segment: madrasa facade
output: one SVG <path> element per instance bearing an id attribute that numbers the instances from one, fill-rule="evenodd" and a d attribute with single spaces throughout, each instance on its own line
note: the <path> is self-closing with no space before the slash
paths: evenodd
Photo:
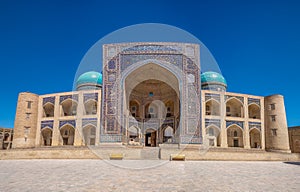
<path id="1" fill-rule="evenodd" d="M 20 93 L 18 98 L 14 128 L 14 136 L 12 148 L 36 148 L 48 146 L 100 146 L 107 143 L 125 146 L 146 147 L 159 147 L 165 145 L 179 145 L 209 146 L 217 148 L 237 148 L 269 150 L 290 151 L 287 122 L 283 95 L 259 96 L 239 93 L 227 92 L 227 83 L 224 77 L 215 71 L 201 71 L 200 55 L 200 44 L 157 42 L 144 42 L 142 43 L 131 43 L 107 44 L 103 45 L 102 71 L 85 71 L 76 79 L 76 90 L 69 92 L 53 93 L 42 95 L 26 92 Z"/>

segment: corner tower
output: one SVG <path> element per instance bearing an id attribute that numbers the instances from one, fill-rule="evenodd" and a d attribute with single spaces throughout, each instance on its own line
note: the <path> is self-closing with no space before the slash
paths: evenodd
<path id="1" fill-rule="evenodd" d="M 16 112 L 15 118 L 14 131 L 13 145 L 11 146 L 14 148 L 30 148 L 35 147 L 35 143 L 37 126 L 38 103 L 38 100 L 39 96 L 35 94 L 27 92 L 23 92 L 19 94 Z"/>
<path id="2" fill-rule="evenodd" d="M 284 101 L 284 97 L 281 95 L 273 95 L 265 97 L 264 101 L 265 105 L 265 125 L 266 145 L 266 149 L 269 150 L 280 150 L 290 152 L 287 122 Z"/>

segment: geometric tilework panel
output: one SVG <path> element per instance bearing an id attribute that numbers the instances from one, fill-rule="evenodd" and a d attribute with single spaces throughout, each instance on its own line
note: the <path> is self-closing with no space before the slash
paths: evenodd
<path id="1" fill-rule="evenodd" d="M 240 121 L 226 121 L 226 128 L 227 128 L 232 125 L 235 124 L 239 126 L 243 129 L 244 129 L 244 122 Z"/>
<path id="2" fill-rule="evenodd" d="M 133 126 L 137 127 L 141 129 L 143 124 L 142 122 L 138 122 L 137 120 L 133 118 L 129 118 L 129 126 L 127 127 L 132 127 Z"/>
<path id="3" fill-rule="evenodd" d="M 84 97 L 84 102 L 86 102 L 86 101 L 91 99 L 97 101 L 98 101 L 98 93 L 88 93 L 83 95 Z"/>
<path id="4" fill-rule="evenodd" d="M 220 102 L 220 96 L 221 95 L 217 94 L 206 93 L 205 96 L 205 101 L 206 101 L 212 98 L 215 99 L 215 100 Z"/>
<path id="5" fill-rule="evenodd" d="M 60 96 L 60 103 L 61 103 L 66 100 L 69 99 L 70 99 L 74 100 L 78 102 L 78 94 L 73 94 L 75 95 L 66 95 Z"/>
<path id="6" fill-rule="evenodd" d="M 53 120 L 49 120 L 47 121 L 42 121 L 41 124 L 41 129 L 46 128 L 46 127 L 49 128 L 53 129 Z"/>
<path id="7" fill-rule="evenodd" d="M 174 125 L 175 119 L 173 118 L 168 118 L 164 120 L 162 126 L 160 127 L 164 127 L 162 128 L 169 126 L 173 128 L 175 128 Z"/>
<path id="8" fill-rule="evenodd" d="M 74 127 L 75 129 L 76 125 L 76 121 L 74 120 L 66 120 L 64 121 L 59 121 L 59 128 L 63 127 L 64 125 L 68 124 Z"/>
<path id="9" fill-rule="evenodd" d="M 254 103 L 260 106 L 260 99 L 252 98 L 248 98 L 248 105 L 252 104 L 253 103 Z"/>
<path id="10" fill-rule="evenodd" d="M 261 123 L 259 122 L 249 122 L 249 129 L 253 128 L 257 128 L 257 129 L 261 130 Z"/>
<path id="11" fill-rule="evenodd" d="M 158 129 L 160 125 L 160 123 L 159 119 L 149 119 L 148 121 L 144 122 L 144 130 L 149 129 L 147 128 Z"/>
<path id="12" fill-rule="evenodd" d="M 82 119 L 82 127 L 84 127 L 89 124 L 94 125 L 96 128 L 97 126 L 97 118 L 85 118 L 87 119 Z"/>
<path id="13" fill-rule="evenodd" d="M 145 52 L 150 52 L 152 53 L 157 51 L 161 52 L 162 51 L 174 52 L 183 51 L 178 48 L 180 47 L 174 46 L 157 45 L 136 45 L 138 46 L 134 46 L 123 50 L 121 51 L 125 53 L 130 52 L 142 52 L 147 53 Z"/>
<path id="14" fill-rule="evenodd" d="M 43 105 L 47 104 L 45 103 L 50 103 L 54 105 L 55 103 L 55 97 L 45 97 L 47 98 L 43 98 Z"/>
<path id="15" fill-rule="evenodd" d="M 225 101 L 226 101 L 231 98 L 233 97 L 239 100 L 243 103 L 244 103 L 244 98 L 239 96 L 237 96 L 225 95 Z"/>
<path id="16" fill-rule="evenodd" d="M 220 129 L 220 119 L 205 119 L 205 126 L 206 128 L 211 125 L 214 125 Z"/>
<path id="17" fill-rule="evenodd" d="M 134 55 L 128 54 L 130 55 L 124 54 L 126 55 L 121 55 L 121 71 L 123 71 L 128 67 L 131 65 L 140 61 L 144 61 L 149 59 L 153 59 L 168 62 L 172 64 L 173 64 L 181 69 L 182 69 L 182 55 L 173 55 L 161 54 L 163 55 L 157 54 L 149 54 L 142 55 L 144 54 L 138 55 Z"/>

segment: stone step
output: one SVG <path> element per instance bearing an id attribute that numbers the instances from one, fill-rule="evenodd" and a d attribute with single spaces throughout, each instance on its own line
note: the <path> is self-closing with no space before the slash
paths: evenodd
<path id="1" fill-rule="evenodd" d="M 234 147 L 222 148 L 216 147 L 212 147 L 208 149 L 208 151 L 213 152 L 238 152 L 253 153 L 262 153 L 266 152 L 265 150 L 261 149 L 253 148 L 249 149 Z"/>
<path id="2" fill-rule="evenodd" d="M 160 159 L 160 148 L 158 147 L 144 147 L 141 151 L 141 155 L 140 157 L 141 159 L 156 160 Z"/>

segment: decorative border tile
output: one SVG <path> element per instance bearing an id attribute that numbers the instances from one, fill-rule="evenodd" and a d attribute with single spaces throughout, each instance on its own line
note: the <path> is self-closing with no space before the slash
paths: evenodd
<path id="1" fill-rule="evenodd" d="M 59 121 L 59 128 L 63 127 L 64 125 L 68 124 L 74 127 L 75 129 L 76 127 L 76 121 L 74 120 L 65 120 L 63 121 Z"/>
<path id="2" fill-rule="evenodd" d="M 54 129 L 53 128 L 53 122 L 55 121 L 51 120 L 47 120 L 49 121 L 41 121 L 41 129 L 48 128 Z"/>
<path id="3" fill-rule="evenodd" d="M 46 103 L 50 103 L 54 105 L 55 105 L 55 96 L 51 97 L 47 97 L 43 98 L 43 107 Z"/>
<path id="4" fill-rule="evenodd" d="M 240 121 L 226 121 L 226 128 L 228 128 L 230 126 L 235 124 L 239 126 L 243 129 L 244 129 L 244 122 Z"/>
<path id="5" fill-rule="evenodd" d="M 66 100 L 69 99 L 76 100 L 74 101 L 78 102 L 78 94 L 73 94 L 71 95 L 64 95 L 60 96 L 60 103 L 61 103 Z"/>

